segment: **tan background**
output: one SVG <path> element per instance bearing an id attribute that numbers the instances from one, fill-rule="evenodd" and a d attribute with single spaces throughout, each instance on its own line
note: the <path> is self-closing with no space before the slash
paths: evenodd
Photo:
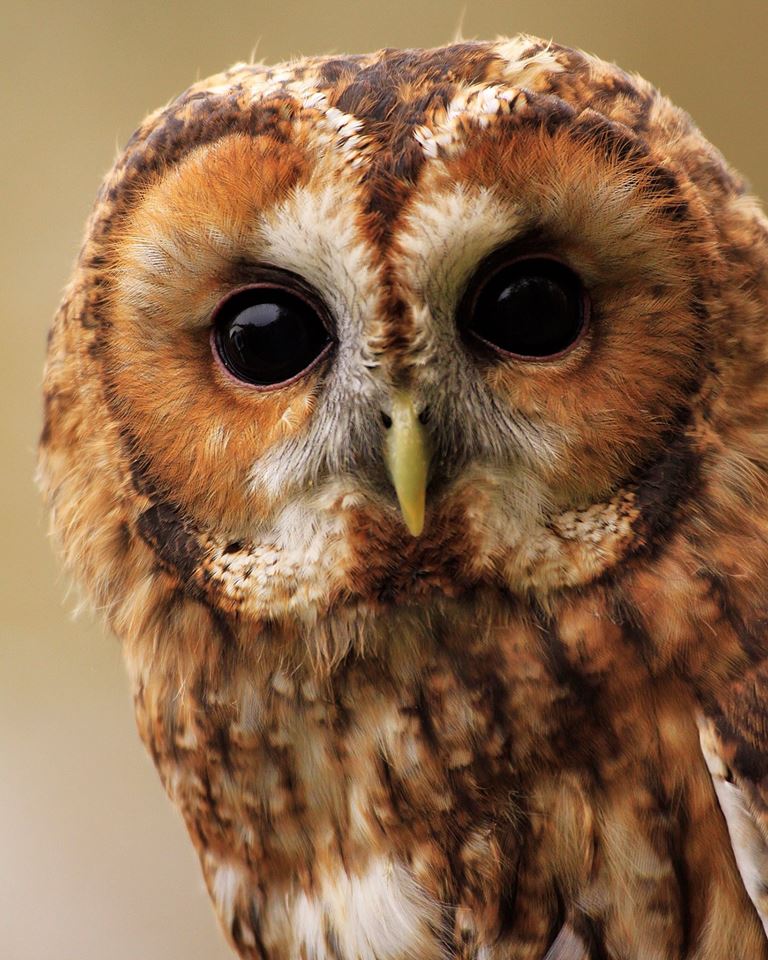
<path id="1" fill-rule="evenodd" d="M 9 960 L 223 960 L 230 955 L 218 933 L 183 826 L 167 802 L 136 736 L 117 644 L 86 616 L 74 622 L 65 587 L 45 538 L 45 522 L 31 480 L 39 418 L 39 388 L 45 332 L 79 243 L 81 227 L 101 176 L 142 116 L 195 80 L 249 55 L 258 42 L 258 56 L 272 61 L 301 53 L 361 51 L 380 46 L 436 45 L 452 39 L 462 18 L 465 37 L 526 31 L 585 48 L 645 75 L 694 115 L 704 131 L 751 180 L 757 193 L 767 194 L 768 0 L 737 2 L 694 0 L 601 0 L 589 4 L 564 0 L 448 0 L 227 2 L 136 0 L 113 5 L 107 0 L 72 0 L 0 6 L 1 139 L 0 328 L 0 420 L 2 424 L 2 548 L 0 593 L 0 959 Z"/>

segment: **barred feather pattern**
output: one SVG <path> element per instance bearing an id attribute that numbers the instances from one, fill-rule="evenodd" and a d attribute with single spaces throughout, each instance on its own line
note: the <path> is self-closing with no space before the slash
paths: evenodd
<path id="1" fill-rule="evenodd" d="M 399 960 L 407 957 L 473 960 L 767 960 L 766 633 L 768 409 L 768 233 L 759 204 L 688 118 L 642 79 L 577 51 L 522 36 L 490 43 L 245 65 L 198 83 L 141 124 L 100 189 L 76 268 L 52 328 L 39 476 L 64 560 L 123 644 L 141 736 L 190 831 L 221 926 L 239 957 L 261 960 Z M 455 325 L 462 291 L 482 258 L 506 246 L 563 258 L 581 276 L 594 304 L 590 331 L 569 355 L 553 363 L 481 362 L 467 353 Z M 336 323 L 334 356 L 279 391 L 256 392 L 228 380 L 211 358 L 210 317 L 220 297 L 254 279 L 264 263 L 299 274 L 320 291 Z M 433 467 L 424 535 L 412 539 L 403 527 L 382 461 L 381 409 L 402 383 L 429 403 Z"/>

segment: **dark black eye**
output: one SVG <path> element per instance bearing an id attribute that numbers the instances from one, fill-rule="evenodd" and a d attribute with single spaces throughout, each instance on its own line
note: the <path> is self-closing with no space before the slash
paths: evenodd
<path id="1" fill-rule="evenodd" d="M 226 368 L 239 380 L 262 387 L 282 385 L 308 369 L 330 344 L 331 338 L 320 314 L 320 308 L 302 293 L 272 284 L 258 284 L 237 291 L 219 304 L 213 317 L 213 341 L 215 349 Z"/>
<path id="2" fill-rule="evenodd" d="M 589 307 L 588 297 L 577 275 L 562 263 L 545 257 L 527 257 L 481 268 L 482 273 L 471 283 L 462 305 L 460 321 L 464 330 L 503 351 L 524 358 L 552 358 L 564 352 L 578 340 L 587 323 Z"/>

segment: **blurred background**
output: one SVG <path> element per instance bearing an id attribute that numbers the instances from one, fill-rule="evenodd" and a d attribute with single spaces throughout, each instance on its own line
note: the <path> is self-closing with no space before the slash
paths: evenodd
<path id="1" fill-rule="evenodd" d="M 74 620 L 65 582 L 47 544 L 45 519 L 32 480 L 40 415 L 40 384 L 46 330 L 79 245 L 82 226 L 102 175 L 143 115 L 197 80 L 253 53 L 270 62 L 301 54 L 363 51 L 382 46 L 437 46 L 460 33 L 471 39 L 523 31 L 578 46 L 646 76 L 693 115 L 706 134 L 751 181 L 756 193 L 768 197 L 768 115 L 764 107 L 768 75 L 768 4 L 763 0 L 644 0 L 514 0 L 314 0 L 219 0 L 105 2 L 96 0 L 0 4 L 0 85 L 2 105 L 0 244 L 1 336 L 0 421 L 3 433 L 0 617 L 0 958 L 13 960 L 223 960 L 231 955 L 217 929 L 184 827 L 166 799 L 137 737 L 117 642 L 86 615 Z"/>

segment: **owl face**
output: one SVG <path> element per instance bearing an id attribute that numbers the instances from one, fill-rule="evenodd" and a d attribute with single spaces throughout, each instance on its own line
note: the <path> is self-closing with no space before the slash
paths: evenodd
<path id="1" fill-rule="evenodd" d="M 546 591 L 594 577 L 624 557 L 643 518 L 641 488 L 690 411 L 707 359 L 709 287 L 718 267 L 710 212 L 681 164 L 669 160 L 669 136 L 656 146 L 624 123 L 630 113 L 649 119 L 660 106 L 649 90 L 612 70 L 593 89 L 563 71 L 564 54 L 525 38 L 503 44 L 463 44 L 435 53 L 311 61 L 279 70 L 242 66 L 197 86 L 140 130 L 102 199 L 111 209 L 98 220 L 99 330 L 92 351 L 101 369 L 108 411 L 137 485 L 163 506 L 136 522 L 172 569 L 205 569 L 205 590 L 230 609 L 257 615 L 320 610 L 347 598 L 413 597 L 426 591 L 452 592 L 491 580 L 512 591 Z M 401 408 L 413 434 L 421 452 L 404 455 L 411 508 L 393 478 L 394 408 Z M 422 497 L 424 517 L 408 530 L 408 512 Z"/>
<path id="2" fill-rule="evenodd" d="M 439 51 L 306 61 L 276 69 L 244 65 L 197 85 L 142 126 L 104 188 L 89 231 L 78 293 L 88 314 L 78 348 L 98 367 L 108 428 L 124 468 L 99 493 L 133 505 L 128 525 L 181 583 L 224 610 L 259 619 L 318 616 L 339 603 L 413 602 L 483 586 L 540 595 L 595 579 L 651 539 L 685 487 L 688 465 L 680 440 L 710 361 L 721 266 L 712 212 L 728 184 L 694 180 L 680 143 L 694 136 L 683 117 L 642 82 L 603 65 L 599 80 L 586 57 L 525 38 L 494 44 L 461 44 Z M 78 430 L 86 448 L 101 441 Z"/>

